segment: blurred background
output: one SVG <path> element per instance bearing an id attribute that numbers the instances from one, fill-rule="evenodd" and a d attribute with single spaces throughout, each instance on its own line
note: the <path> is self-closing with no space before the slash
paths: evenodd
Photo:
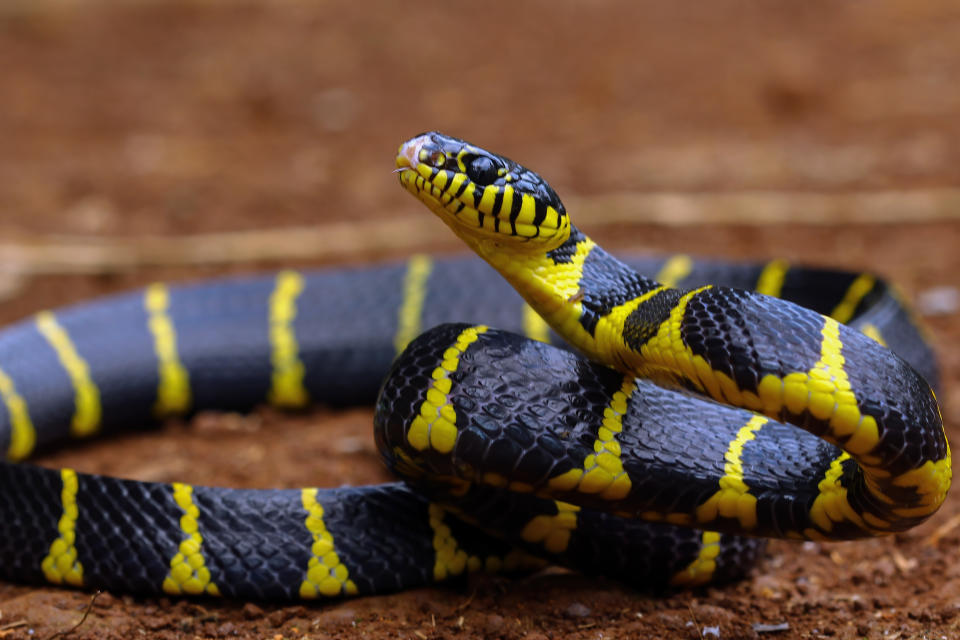
<path id="1" fill-rule="evenodd" d="M 0 9 L 0 295 L 0 321 L 38 308 L 162 277 L 181 281 L 230 270 L 397 259 L 416 251 L 459 252 L 458 241 L 399 187 L 390 172 L 399 142 L 425 130 L 438 129 L 514 158 L 544 175 L 560 193 L 577 224 L 615 251 L 683 252 L 746 259 L 781 257 L 800 262 L 876 270 L 895 279 L 912 295 L 959 282 L 960 262 L 960 8 L 948 0 L 864 2 L 759 3 L 730 0 L 698 4 L 603 0 L 586 7 L 570 1 L 484 2 L 477 6 L 337 1 L 3 0 Z"/>
<path id="2" fill-rule="evenodd" d="M 360 234 L 345 245 L 296 249 L 295 255 L 323 259 L 365 259 L 382 253 L 372 221 L 392 221 L 388 252 L 457 245 L 398 188 L 390 170 L 398 143 L 423 130 L 439 129 L 512 157 L 546 176 L 566 200 L 578 225 L 633 249 L 645 246 L 719 254 L 727 249 L 697 232 L 706 225 L 931 223 L 956 220 L 960 174 L 960 9 L 949 1 L 757 3 L 734 1 L 701 4 L 645 2 L 487 2 L 453 8 L 411 3 L 67 0 L 4 0 L 0 10 L 0 243 L 31 243 L 52 235 L 136 240 L 160 236 L 329 225 L 340 234 L 348 224 Z M 7 251 L 6 262 L 40 257 Z M 655 230 L 669 227 L 677 245 Z M 624 224 L 645 233 L 621 234 Z M 271 256 L 272 246 L 250 256 Z"/>
<path id="3" fill-rule="evenodd" d="M 614 251 L 678 252 L 741 259 L 787 258 L 791 261 L 877 271 L 897 282 L 931 329 L 944 371 L 945 418 L 952 434 L 960 422 L 960 104 L 960 5 L 950 0 L 759 2 L 724 0 L 705 3 L 617 0 L 448 3 L 327 0 L 255 2 L 240 0 L 1 0 L 0 5 L 0 321 L 8 322 L 34 311 L 161 279 L 188 280 L 228 272 L 401 259 L 416 251 L 459 252 L 457 239 L 399 187 L 391 169 L 400 142 L 433 128 L 500 152 L 543 174 L 563 197 L 575 223 Z M 840 552 L 815 550 L 785 564 L 778 555 L 763 579 L 739 587 L 767 604 L 714 597 L 714 610 L 763 611 L 782 618 L 796 600 L 816 625 L 821 604 L 838 602 L 816 590 L 835 579 L 849 592 L 902 576 L 917 568 L 952 572 L 954 589 L 889 586 L 885 601 L 904 611 L 914 594 L 939 608 L 916 625 L 939 619 L 947 630 L 960 604 L 960 573 L 950 552 L 935 553 L 919 542 L 901 553 L 889 540 Z M 957 543 L 959 501 L 946 506 L 951 525 L 936 538 Z M 685 601 L 643 606 L 674 608 L 679 627 L 689 618 Z"/>

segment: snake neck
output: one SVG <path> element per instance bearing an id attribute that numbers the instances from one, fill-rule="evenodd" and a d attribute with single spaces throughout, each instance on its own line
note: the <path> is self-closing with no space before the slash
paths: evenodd
<path id="1" fill-rule="evenodd" d="M 636 272 L 609 254 L 576 227 L 571 226 L 569 237 L 557 247 L 546 251 L 530 251 L 524 244 L 517 248 L 488 239 L 464 238 L 473 249 L 499 272 L 523 297 L 531 307 L 558 333 L 587 355 L 599 361 L 615 364 L 624 371 L 637 369 L 638 363 L 618 362 L 614 354 L 623 352 L 622 346 L 615 344 L 620 334 L 616 310 L 626 302 L 639 299 L 663 288 L 659 283 Z"/>

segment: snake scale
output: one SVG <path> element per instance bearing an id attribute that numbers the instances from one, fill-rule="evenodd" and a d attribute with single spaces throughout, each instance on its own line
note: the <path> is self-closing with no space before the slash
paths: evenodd
<path id="1" fill-rule="evenodd" d="M 9 461 L 0 463 L 0 576 L 10 580 L 149 594 L 219 595 L 243 599 L 283 600 L 379 593 L 428 584 L 478 570 L 515 571 L 555 562 L 636 584 L 695 585 L 741 577 L 763 550 L 762 538 L 843 539 L 900 532 L 934 514 L 950 485 L 950 457 L 935 396 L 936 369 L 930 348 L 893 289 L 872 275 L 799 268 L 778 260 L 762 265 L 740 265 L 678 256 L 617 261 L 573 226 L 557 194 L 538 175 L 501 156 L 437 132 L 404 142 L 396 158 L 400 181 L 487 262 L 413 257 L 406 264 L 220 280 L 177 287 L 164 284 L 31 317 L 0 332 L 0 442 Z M 297 409 L 309 403 L 375 404 L 375 437 L 385 463 L 407 481 L 366 487 L 245 490 L 123 480 L 22 463 L 38 447 L 204 409 L 244 410 L 262 402 Z"/>

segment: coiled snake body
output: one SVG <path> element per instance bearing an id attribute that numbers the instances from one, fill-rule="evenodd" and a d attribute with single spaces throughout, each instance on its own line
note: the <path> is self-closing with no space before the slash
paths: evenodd
<path id="1" fill-rule="evenodd" d="M 950 459 L 936 400 L 926 380 L 936 381 L 932 354 L 890 288 L 869 275 L 790 268 L 778 260 L 758 267 L 694 261 L 685 256 L 619 263 L 572 226 L 560 201 L 542 178 L 507 159 L 433 132 L 405 142 L 396 159 L 401 182 L 510 282 L 527 304 L 479 260 L 435 261 L 419 256 L 400 266 L 217 281 L 182 287 L 162 286 L 32 318 L 0 333 L 0 441 L 10 462 L 0 463 L 0 575 L 9 579 L 135 592 L 283 599 L 375 593 L 412 587 L 478 570 L 516 570 L 554 561 L 639 584 L 690 585 L 740 576 L 762 548 L 755 536 L 839 539 L 898 532 L 923 520 L 938 508 L 950 483 Z M 376 438 L 385 461 L 409 483 L 339 489 L 243 490 L 129 481 L 20 464 L 38 445 L 205 408 L 242 409 L 261 402 L 298 408 L 311 401 L 339 404 L 373 401 L 376 396 Z M 598 364 L 542 342 L 553 339 L 545 323 Z M 483 325 L 438 323 L 483 320 Z"/>

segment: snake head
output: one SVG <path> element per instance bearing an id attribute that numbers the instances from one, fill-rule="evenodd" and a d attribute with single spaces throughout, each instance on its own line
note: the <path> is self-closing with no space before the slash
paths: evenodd
<path id="1" fill-rule="evenodd" d="M 543 251 L 558 247 L 570 234 L 570 223 L 562 202 L 546 181 L 534 172 L 505 157 L 486 151 L 467 142 L 436 132 L 428 132 L 412 138 L 400 146 L 396 160 L 397 171 L 402 185 L 424 203 L 462 238 L 475 248 L 492 240 L 497 246 L 511 244 L 516 248 Z"/>

